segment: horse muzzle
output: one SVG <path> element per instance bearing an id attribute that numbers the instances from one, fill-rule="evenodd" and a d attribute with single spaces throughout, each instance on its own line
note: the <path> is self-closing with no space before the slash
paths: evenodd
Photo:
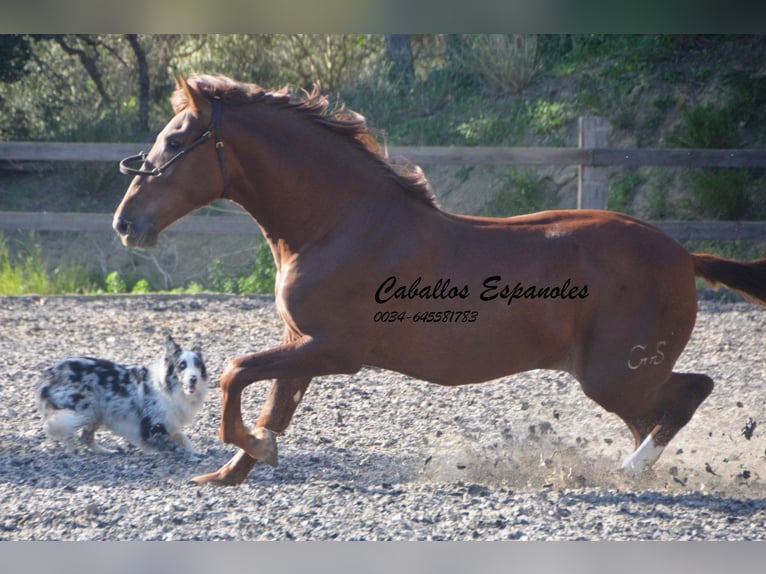
<path id="1" fill-rule="evenodd" d="M 157 242 L 158 234 L 155 230 L 154 226 L 146 222 L 134 222 L 116 213 L 113 219 L 112 227 L 119 237 L 122 243 L 125 247 L 138 248 L 148 248 L 154 246 Z"/>

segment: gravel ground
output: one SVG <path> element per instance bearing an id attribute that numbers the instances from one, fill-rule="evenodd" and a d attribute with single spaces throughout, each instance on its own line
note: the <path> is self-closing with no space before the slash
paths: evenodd
<path id="1" fill-rule="evenodd" d="M 101 442 L 124 451 L 110 456 L 90 454 L 69 455 L 44 437 L 33 397 L 41 368 L 69 355 L 88 354 L 130 363 L 148 362 L 160 353 L 164 331 L 169 328 L 178 342 L 202 344 L 213 382 L 231 357 L 275 345 L 282 334 L 271 299 L 263 297 L 138 296 L 130 297 L 0 297 L 0 540 L 514 540 L 766 540 L 766 410 L 764 404 L 766 310 L 743 304 L 703 302 L 694 335 L 677 369 L 709 373 L 718 387 L 668 449 L 653 470 L 632 481 L 616 470 L 633 445 L 624 424 L 587 399 L 570 376 L 539 370 L 479 385 L 448 389 L 385 371 L 366 369 L 352 376 L 327 376 L 314 380 L 288 431 L 279 439 L 280 467 L 257 466 L 244 484 L 234 488 L 197 487 L 187 481 L 191 476 L 217 468 L 233 454 L 233 448 L 218 442 L 220 390 L 213 387 L 201 415 L 189 435 L 205 457 L 194 463 L 175 450 L 148 456 L 104 431 Z M 254 422 L 269 384 L 265 382 L 249 387 L 244 396 L 245 422 Z"/>

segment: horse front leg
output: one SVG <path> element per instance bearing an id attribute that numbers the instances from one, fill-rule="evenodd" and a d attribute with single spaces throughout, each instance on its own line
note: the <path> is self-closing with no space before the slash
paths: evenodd
<path id="1" fill-rule="evenodd" d="M 244 451 L 240 449 L 230 460 L 216 471 L 196 476 L 190 479 L 198 485 L 207 484 L 213 484 L 221 486 L 230 486 L 239 484 L 244 481 L 249 473 L 256 464 L 257 460 L 251 457 Z"/>
<path id="2" fill-rule="evenodd" d="M 285 333 L 286 343 L 274 349 L 233 359 L 221 377 L 222 403 L 222 420 L 219 434 L 222 441 L 238 446 L 241 450 L 225 465 L 216 472 L 193 478 L 198 483 L 236 484 L 243 481 L 258 459 L 274 466 L 278 463 L 275 435 L 286 429 L 313 376 L 335 373 L 354 373 L 361 367 L 361 363 L 351 361 L 347 354 L 342 358 L 333 359 L 337 354 L 329 352 L 326 347 L 307 337 L 294 338 Z M 241 394 L 245 387 L 256 381 L 271 378 L 276 379 L 272 385 L 267 401 L 252 432 L 248 432 L 242 420 L 241 403 Z"/>
<path id="3" fill-rule="evenodd" d="M 223 400 L 224 410 L 220 432 L 220 436 L 223 441 L 238 446 L 252 457 L 275 467 L 278 463 L 276 435 L 280 434 L 287 428 L 311 381 L 311 377 L 299 377 L 295 378 L 281 378 L 274 380 L 263 408 L 253 429 L 249 433 L 243 426 L 240 410 L 234 408 L 240 406 L 234 395 L 228 395 L 231 401 Z"/>
<path id="4" fill-rule="evenodd" d="M 307 377 L 294 379 L 277 379 L 272 384 L 267 401 L 252 432 L 253 442 L 251 450 L 256 449 L 258 451 L 249 453 L 240 448 L 232 458 L 215 472 L 196 476 L 192 480 L 198 484 L 236 485 L 242 483 L 259 460 L 276 467 L 278 461 L 277 446 L 275 436 L 282 433 L 288 426 L 312 379 Z M 257 455 L 255 459 L 251 454 Z"/>
<path id="5" fill-rule="evenodd" d="M 326 347 L 312 338 L 295 335 L 286 327 L 282 345 L 273 349 L 236 358 L 230 362 L 221 377 L 222 403 L 222 418 L 219 434 L 222 441 L 238 446 L 259 460 L 263 459 L 260 443 L 274 439 L 267 433 L 261 433 L 258 429 L 267 429 L 273 433 L 280 433 L 288 426 L 296 407 L 313 376 L 338 372 L 341 366 L 331 359 L 332 353 L 327 352 Z M 276 378 L 253 434 L 248 432 L 242 420 L 241 403 L 241 392 L 254 381 Z M 265 434 L 264 439 L 256 435 Z"/>

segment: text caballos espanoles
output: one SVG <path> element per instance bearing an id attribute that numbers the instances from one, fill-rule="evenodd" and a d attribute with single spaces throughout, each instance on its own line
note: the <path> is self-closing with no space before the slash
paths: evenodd
<path id="1" fill-rule="evenodd" d="M 538 285 L 504 281 L 501 275 L 492 275 L 484 279 L 478 292 L 478 296 L 481 301 L 504 300 L 508 306 L 515 300 L 528 299 L 544 299 L 575 300 L 588 298 L 589 294 L 587 285 L 576 285 L 568 278 L 555 285 Z M 471 297 L 472 291 L 468 284 L 457 284 L 448 278 L 440 278 L 432 284 L 424 283 L 422 277 L 418 277 L 410 282 L 402 282 L 393 274 L 380 284 L 375 293 L 375 301 L 380 304 L 392 301 L 415 300 L 451 300 L 455 299 L 466 300 Z"/>

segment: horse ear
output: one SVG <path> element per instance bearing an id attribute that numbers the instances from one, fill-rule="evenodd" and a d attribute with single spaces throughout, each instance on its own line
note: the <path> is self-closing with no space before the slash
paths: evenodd
<path id="1" fill-rule="evenodd" d="M 176 76 L 176 89 L 184 91 L 187 107 L 193 112 L 198 113 L 203 107 L 204 101 L 204 97 L 191 87 L 187 82 L 185 78 L 181 73 Z"/>

